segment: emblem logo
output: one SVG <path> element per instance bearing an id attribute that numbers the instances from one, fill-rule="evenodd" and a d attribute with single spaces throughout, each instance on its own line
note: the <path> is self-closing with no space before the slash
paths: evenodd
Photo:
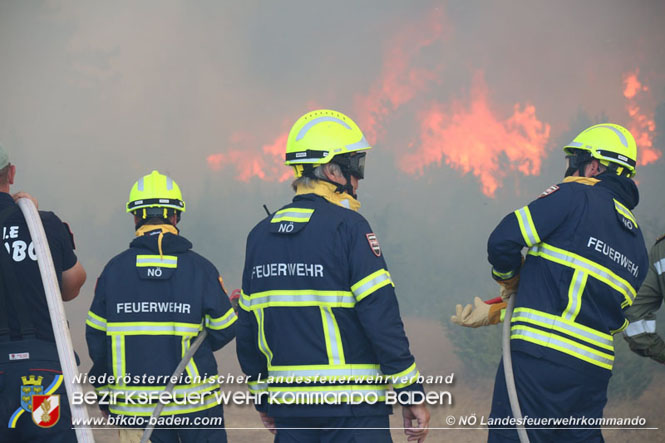
<path id="1" fill-rule="evenodd" d="M 381 257 L 381 252 L 380 245 L 376 236 L 374 233 L 367 233 L 366 236 L 369 244 L 372 251 L 377 257 Z"/>
<path id="2" fill-rule="evenodd" d="M 32 412 L 33 408 L 33 396 L 36 395 L 43 394 L 42 376 L 36 377 L 33 375 L 27 376 L 22 376 L 21 396 L 20 403 L 22 408 L 27 412 Z"/>
<path id="3" fill-rule="evenodd" d="M 59 421 L 60 415 L 60 394 L 55 394 L 53 395 L 33 395 L 33 399 L 32 401 L 33 407 L 32 416 L 34 423 L 41 427 L 48 428 L 54 426 Z"/>
<path id="4" fill-rule="evenodd" d="M 557 185 L 553 185 L 548 188 L 543 192 L 541 194 L 538 198 L 541 198 L 546 197 L 552 194 L 560 189 Z"/>

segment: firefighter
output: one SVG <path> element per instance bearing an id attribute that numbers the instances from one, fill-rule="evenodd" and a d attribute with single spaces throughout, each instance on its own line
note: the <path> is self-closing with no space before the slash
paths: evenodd
<path id="1" fill-rule="evenodd" d="M 98 279 L 93 300 L 86 323 L 86 339 L 93 364 L 90 374 L 102 382 L 93 383 L 98 391 L 107 391 L 119 397 L 107 407 L 111 415 L 120 417 L 119 424 L 128 423 L 121 418 L 136 417 L 147 421 L 155 407 L 157 399 L 153 395 L 147 405 L 139 400 L 145 396 L 163 391 L 176 367 L 198 334 L 205 328 L 208 335 L 176 383 L 172 396 L 159 400 L 166 404 L 161 416 L 180 416 L 182 429 L 167 429 L 157 423 L 151 442 L 172 442 L 227 441 L 222 421 L 223 412 L 214 395 L 219 387 L 217 380 L 217 366 L 213 352 L 221 348 L 234 338 L 236 316 L 226 295 L 221 277 L 213 264 L 191 250 L 192 244 L 179 234 L 177 226 L 185 207 L 180 188 L 170 177 L 154 171 L 135 182 L 125 209 L 133 215 L 137 235 L 128 249 L 111 259 Z M 122 430 L 121 437 L 127 441 L 139 441 L 142 431 Z M 202 418 L 211 424 L 207 427 L 196 426 Z M 139 428 L 147 426 L 147 422 L 138 421 Z"/>
<path id="2" fill-rule="evenodd" d="M 633 304 L 626 312 L 626 316 L 630 323 L 623 333 L 632 351 L 644 357 L 649 357 L 659 363 L 665 364 L 665 343 L 661 337 L 656 331 L 656 312 L 661 306 L 665 292 L 665 235 L 658 239 L 652 248 L 649 255 L 649 268 L 646 279 L 640 288 Z"/>
<path id="3" fill-rule="evenodd" d="M 392 408 L 384 402 L 389 382 L 402 399 L 404 424 L 409 440 L 425 441 L 430 414 L 424 405 L 409 404 L 423 389 L 401 320 L 393 283 L 378 240 L 367 222 L 357 211 L 361 205 L 356 198 L 359 180 L 363 179 L 366 151 L 371 148 L 357 125 L 342 113 L 330 110 L 318 110 L 306 114 L 296 121 L 289 134 L 286 149 L 286 164 L 294 167 L 296 180 L 291 184 L 296 194 L 292 202 L 261 221 L 248 235 L 239 312 L 237 351 L 242 370 L 250 377 L 249 389 L 261 399 L 256 405 L 264 425 L 276 434 L 275 442 L 391 442 L 388 417 Z"/>
<path id="4" fill-rule="evenodd" d="M 67 397 L 63 378 L 48 307 L 35 251 L 26 222 L 15 200 L 28 197 L 37 205 L 37 201 L 26 193 L 9 194 L 16 172 L 15 165 L 11 164 L 4 148 L 0 145 L 0 232 L 3 236 L 0 253 L 0 441 L 9 442 L 35 441 L 64 442 L 76 442 L 76 436 L 71 423 L 71 414 Z M 76 297 L 86 278 L 86 272 L 74 253 L 74 241 L 69 227 L 52 212 L 39 211 L 48 242 L 63 301 L 69 301 Z M 33 395 L 60 395 L 59 399 L 40 398 L 40 404 L 33 413 Z M 54 407 L 58 400 L 60 408 Z"/>
<path id="5" fill-rule="evenodd" d="M 511 355 L 517 394 L 523 416 L 546 418 L 569 417 L 601 418 L 614 359 L 613 336 L 628 326 L 624 309 L 631 305 L 647 271 L 647 255 L 639 225 L 631 211 L 638 203 L 638 189 L 630 177 L 634 176 L 637 152 L 635 141 L 629 131 L 617 124 L 598 124 L 586 129 L 564 148 L 568 165 L 563 182 L 547 189 L 538 199 L 506 216 L 489 236 L 488 259 L 493 266 L 492 275 L 502 287 L 502 296 L 506 298 L 517 292 L 511 324 Z M 579 425 L 576 429 L 527 429 L 530 441 L 602 441 L 600 428 Z M 476 309 L 458 307 L 458 314 L 452 320 L 459 324 L 472 327 L 499 322 L 500 312 L 476 299 Z M 512 416 L 501 362 L 496 377 L 491 417 L 497 419 Z M 517 430 L 490 427 L 489 441 L 517 441 Z M 525 261 L 521 254 L 523 247 L 529 248 Z"/>

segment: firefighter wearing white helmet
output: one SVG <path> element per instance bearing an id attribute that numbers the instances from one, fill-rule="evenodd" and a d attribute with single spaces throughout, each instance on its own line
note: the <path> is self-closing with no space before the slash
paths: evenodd
<path id="1" fill-rule="evenodd" d="M 356 124 L 341 112 L 318 109 L 299 118 L 289 133 L 286 149 L 286 164 L 294 167 L 296 179 L 292 185 L 296 193 L 293 201 L 259 223 L 249 234 L 238 315 L 237 353 L 242 369 L 250 377 L 250 390 L 264 399 L 256 405 L 264 425 L 274 433 L 278 442 L 362 441 L 391 442 L 388 417 L 392 409 L 385 401 L 390 383 L 403 401 L 404 427 L 411 440 L 424 441 L 430 416 L 425 406 L 413 404 L 423 390 L 401 321 L 393 283 L 377 238 L 366 221 L 357 211 L 360 205 L 356 198 L 359 180 L 364 178 L 365 155 L 370 146 Z"/>
<path id="2" fill-rule="evenodd" d="M 100 380 L 113 376 L 108 384 L 95 383 L 95 388 L 118 396 L 117 401 L 105 407 L 122 424 L 124 419 L 132 418 L 140 429 L 146 427 L 159 393 L 164 390 L 179 362 L 201 330 L 206 327 L 207 337 L 177 382 L 171 398 L 161 414 L 165 416 L 177 415 L 191 424 L 181 429 L 166 429 L 158 424 L 152 435 L 152 441 L 177 441 L 186 442 L 215 441 L 226 442 L 222 406 L 217 403 L 215 393 L 219 390 L 217 365 L 213 353 L 234 338 L 236 316 L 226 295 L 220 275 L 212 263 L 191 250 L 192 244 L 180 235 L 176 226 L 185 207 L 180 188 L 170 177 L 154 171 L 135 182 L 125 209 L 133 215 L 137 235 L 129 248 L 109 261 L 98 280 L 93 301 L 86 322 L 86 338 L 93 365 L 89 374 Z M 123 429 L 120 441 L 138 442 L 143 431 Z M 155 395 L 141 401 L 134 397 L 150 392 Z M 198 426 L 200 420 L 208 423 L 208 427 Z M 192 395 L 200 396 L 193 402 L 189 401 Z"/>
<path id="3" fill-rule="evenodd" d="M 537 199 L 507 215 L 494 230 L 488 239 L 488 258 L 492 266 L 492 276 L 501 286 L 502 298 L 516 297 L 512 319 L 510 347 L 516 391 L 523 416 L 557 418 L 577 417 L 600 418 L 607 400 L 607 388 L 614 361 L 613 335 L 629 326 L 625 309 L 631 305 L 647 271 L 647 255 L 640 227 L 632 211 L 639 201 L 637 186 L 630 177 L 634 176 L 637 156 L 636 144 L 630 132 L 618 125 L 607 123 L 591 126 L 563 147 L 568 163 L 563 182 L 548 188 Z M 602 441 L 601 429 L 573 423 L 569 428 L 527 429 L 530 441 Z M 500 305 L 488 306 L 477 297 L 475 307 L 458 305 L 452 321 L 463 326 L 475 327 L 498 323 L 500 319 Z M 502 362 L 497 373 L 492 404 L 491 418 L 496 424 L 512 417 Z M 490 426 L 489 442 L 518 441 L 516 429 Z M 526 260 L 520 255 L 523 247 L 529 248 Z"/>

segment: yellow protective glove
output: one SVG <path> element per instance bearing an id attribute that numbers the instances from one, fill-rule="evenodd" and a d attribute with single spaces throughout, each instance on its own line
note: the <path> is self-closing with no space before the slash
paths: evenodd
<path id="1" fill-rule="evenodd" d="M 470 304 L 467 305 L 463 308 L 459 303 L 456 307 L 456 314 L 451 317 L 452 322 L 461 326 L 475 328 L 500 323 L 501 312 L 506 306 L 506 302 L 489 305 L 484 302 L 481 298 L 475 296 L 474 301 L 475 307 Z"/>

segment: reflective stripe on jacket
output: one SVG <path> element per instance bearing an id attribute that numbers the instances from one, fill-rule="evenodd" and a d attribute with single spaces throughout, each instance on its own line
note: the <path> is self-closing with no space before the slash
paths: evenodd
<path id="1" fill-rule="evenodd" d="M 637 190 L 629 179 L 604 174 L 595 179 L 569 177 L 563 183 L 549 189 L 542 197 L 506 216 L 490 236 L 488 244 L 489 261 L 493 266 L 493 276 L 498 280 L 520 273 L 519 286 L 511 329 L 512 348 L 583 370 L 609 375 L 614 362 L 613 335 L 629 326 L 623 310 L 631 305 L 647 270 L 647 258 L 641 231 L 631 210 L 637 201 Z M 527 258 L 520 270 L 522 247 L 528 247 Z"/>
<path id="2" fill-rule="evenodd" d="M 263 404 L 256 407 L 275 416 L 314 416 L 381 415 L 391 410 L 383 401 L 390 384 L 396 391 L 423 390 L 417 380 L 419 376 L 402 324 L 392 279 L 385 263 L 379 243 L 366 220 L 354 211 L 332 204 L 316 194 L 297 195 L 292 203 L 257 225 L 248 237 L 238 324 L 237 351 L 242 370 L 251 377 L 250 390 L 255 393 L 268 393 Z"/>
<path id="3" fill-rule="evenodd" d="M 220 387 L 216 381 L 217 367 L 213 353 L 235 337 L 236 316 L 225 293 L 217 270 L 209 261 L 190 250 L 192 244 L 182 237 L 168 233 L 163 235 L 161 256 L 158 249 L 158 229 L 135 239 L 129 249 L 115 257 L 107 264 L 97 282 L 95 294 L 86 323 L 86 338 L 93 365 L 90 376 L 114 376 L 110 383 L 94 383 L 97 391 L 110 390 L 119 400 L 109 407 L 111 413 L 123 415 L 149 416 L 155 405 L 137 401 L 139 397 L 162 391 L 168 383 L 174 370 L 198 334 L 206 327 L 208 336 L 187 366 L 182 378 L 177 383 L 174 392 L 175 400 L 194 393 L 201 396 L 201 402 L 194 404 L 183 404 L 177 401 L 165 407 L 163 415 L 190 413 L 210 408 L 217 404 L 212 393 Z"/>

